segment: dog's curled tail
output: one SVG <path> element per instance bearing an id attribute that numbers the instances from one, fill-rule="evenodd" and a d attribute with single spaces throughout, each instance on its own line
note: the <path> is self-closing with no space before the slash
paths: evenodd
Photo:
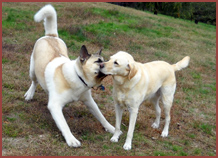
<path id="1" fill-rule="evenodd" d="M 41 22 L 43 19 L 44 21 L 45 35 L 58 37 L 57 24 L 57 15 L 55 10 L 53 6 L 49 4 L 43 7 L 35 14 L 34 18 L 35 22 Z"/>
<path id="2" fill-rule="evenodd" d="M 180 61 L 173 65 L 172 66 L 174 67 L 174 71 L 178 71 L 182 69 L 187 67 L 189 64 L 190 58 L 191 57 L 187 56 L 185 57 L 181 60 Z"/>

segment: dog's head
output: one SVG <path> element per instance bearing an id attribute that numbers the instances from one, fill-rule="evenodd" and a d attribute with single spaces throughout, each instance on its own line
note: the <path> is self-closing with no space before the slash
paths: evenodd
<path id="1" fill-rule="evenodd" d="M 100 69 L 104 64 L 104 58 L 101 56 L 102 48 L 97 52 L 93 54 L 89 54 L 87 49 L 85 45 L 84 44 L 81 48 L 80 52 L 79 61 L 80 67 L 83 72 L 83 77 L 85 77 L 85 80 L 89 82 L 93 86 L 99 85 L 102 80 L 107 76 L 101 72 Z"/>
<path id="2" fill-rule="evenodd" d="M 135 75 L 137 71 L 135 68 L 134 63 L 135 62 L 132 56 L 126 52 L 120 51 L 119 52 L 110 57 L 110 60 L 106 62 L 104 62 L 104 66 L 101 68 L 101 72 L 107 75 L 117 76 L 124 77 L 128 77 L 129 80 L 131 80 Z"/>

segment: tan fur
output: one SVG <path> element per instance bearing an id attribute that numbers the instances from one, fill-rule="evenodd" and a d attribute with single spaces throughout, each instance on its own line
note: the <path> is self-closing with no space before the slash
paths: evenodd
<path id="1" fill-rule="evenodd" d="M 129 81 L 130 80 L 134 77 L 137 72 L 137 70 L 134 65 L 135 64 L 129 64 L 130 69 L 129 72 L 130 70 L 128 77 Z M 127 70 L 128 72 L 128 69 Z"/>
<path id="2" fill-rule="evenodd" d="M 63 74 L 62 70 L 63 64 L 61 65 L 60 66 L 56 68 L 54 76 L 54 81 L 56 88 L 56 89 L 58 93 L 62 93 L 62 92 L 71 88 L 70 84 L 67 82 Z"/>
<path id="3" fill-rule="evenodd" d="M 63 42 L 53 37 L 45 37 L 40 39 L 39 39 L 35 45 L 33 52 L 34 63 L 35 67 L 35 73 L 38 79 L 38 82 L 46 89 L 45 79 L 44 75 L 45 69 L 48 63 L 52 61 L 54 58 L 59 57 L 62 55 L 66 57 L 68 57 L 67 50 Z"/>
<path id="4" fill-rule="evenodd" d="M 46 36 L 57 37 L 59 36 L 56 34 L 46 34 Z"/>
<path id="5" fill-rule="evenodd" d="M 99 69 L 99 66 L 96 64 L 94 64 L 96 60 L 97 62 L 98 58 L 101 58 L 98 56 L 96 56 L 92 54 L 90 58 L 86 61 L 85 62 L 83 65 L 81 65 L 82 68 L 81 69 L 83 72 L 84 79 L 87 81 L 96 82 L 97 84 L 98 85 L 99 85 L 102 79 L 98 78 L 97 75 L 90 71 L 90 69 Z"/>

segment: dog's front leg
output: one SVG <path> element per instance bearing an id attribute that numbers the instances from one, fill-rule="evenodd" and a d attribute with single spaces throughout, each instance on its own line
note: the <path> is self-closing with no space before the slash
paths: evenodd
<path id="1" fill-rule="evenodd" d="M 138 112 L 138 108 L 129 107 L 130 118 L 129 123 L 129 127 L 126 140 L 124 146 L 122 147 L 126 150 L 130 150 L 131 149 L 133 134 L 134 130 L 137 117 Z"/>
<path id="2" fill-rule="evenodd" d="M 48 106 L 48 108 L 57 126 L 62 133 L 62 134 L 64 137 L 68 145 L 68 146 L 73 147 L 77 147 L 81 146 L 80 140 L 79 142 L 72 134 L 68 125 L 67 124 L 67 123 L 63 115 L 62 108 L 61 104 L 58 104 L 56 100 L 56 102 L 52 101 L 49 101 Z"/>
<path id="3" fill-rule="evenodd" d="M 115 103 L 115 107 L 116 119 L 115 132 L 113 136 L 110 140 L 112 141 L 110 142 L 118 142 L 118 140 L 120 136 L 122 133 L 122 131 L 120 129 L 121 125 L 122 115 L 123 111 L 118 103 Z"/>
<path id="4" fill-rule="evenodd" d="M 111 133 L 114 133 L 115 132 L 115 128 L 107 121 L 99 109 L 97 105 L 93 99 L 91 95 L 91 90 L 87 90 L 89 91 L 86 91 L 80 99 L 88 108 L 89 110 L 97 119 L 102 125 L 105 129 L 107 131 Z"/>

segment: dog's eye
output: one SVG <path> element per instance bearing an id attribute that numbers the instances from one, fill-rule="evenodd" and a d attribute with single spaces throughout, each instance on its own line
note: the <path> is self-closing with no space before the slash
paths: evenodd
<path id="1" fill-rule="evenodd" d="M 100 58 L 96 61 L 94 62 L 96 63 L 102 63 L 103 62 Z"/>
<path id="2" fill-rule="evenodd" d="M 119 65 L 116 60 L 114 63 L 115 65 Z"/>

